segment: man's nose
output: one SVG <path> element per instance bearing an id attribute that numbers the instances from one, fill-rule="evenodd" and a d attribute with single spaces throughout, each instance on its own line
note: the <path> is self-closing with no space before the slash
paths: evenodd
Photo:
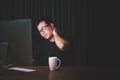
<path id="1" fill-rule="evenodd" d="M 44 36 L 45 34 L 44 30 L 43 32 L 42 30 L 41 35 Z"/>

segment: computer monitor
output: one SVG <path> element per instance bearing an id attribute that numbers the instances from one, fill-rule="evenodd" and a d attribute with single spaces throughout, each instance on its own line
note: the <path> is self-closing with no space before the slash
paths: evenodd
<path id="1" fill-rule="evenodd" d="M 32 50 L 33 52 L 32 47 L 32 26 L 31 21 L 33 20 L 29 19 L 19 19 L 15 20 L 10 20 L 4 21 L 0 21 L 0 43 L 4 43 L 4 42 L 8 43 L 7 51 L 6 55 L 6 59 L 8 59 L 8 62 L 13 64 L 14 65 L 33 65 L 32 60 Z"/>

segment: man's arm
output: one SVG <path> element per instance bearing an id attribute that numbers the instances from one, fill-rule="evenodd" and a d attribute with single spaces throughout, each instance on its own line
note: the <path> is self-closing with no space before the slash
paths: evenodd
<path id="1" fill-rule="evenodd" d="M 61 51 L 65 51 L 69 43 L 69 42 L 58 34 L 56 28 L 54 28 L 53 33 L 53 37 L 54 35 L 55 42 L 57 46 Z"/>

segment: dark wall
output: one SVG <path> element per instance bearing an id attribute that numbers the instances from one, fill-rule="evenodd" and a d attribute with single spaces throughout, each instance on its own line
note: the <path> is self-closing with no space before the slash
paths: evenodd
<path id="1" fill-rule="evenodd" d="M 50 16 L 57 24 L 57 25 L 61 32 L 65 34 L 66 35 L 70 36 L 70 38 L 73 43 L 72 50 L 73 48 L 71 55 L 68 56 L 72 57 L 73 63 L 73 64 L 82 65 L 92 65 L 96 64 L 96 58 L 97 58 L 95 53 L 96 49 L 96 2 L 93 0 L 0 0 L 0 21 L 5 20 L 16 19 L 20 19 L 31 18 L 33 21 L 33 45 L 37 44 L 36 41 L 39 40 L 39 36 L 36 30 L 36 23 L 35 25 L 36 20 L 40 18 L 42 16 Z"/>

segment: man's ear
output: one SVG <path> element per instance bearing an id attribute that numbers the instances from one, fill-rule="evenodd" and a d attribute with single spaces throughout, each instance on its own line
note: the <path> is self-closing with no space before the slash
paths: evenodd
<path id="1" fill-rule="evenodd" d="M 55 27 L 53 23 L 50 23 L 52 29 L 56 28 Z"/>

